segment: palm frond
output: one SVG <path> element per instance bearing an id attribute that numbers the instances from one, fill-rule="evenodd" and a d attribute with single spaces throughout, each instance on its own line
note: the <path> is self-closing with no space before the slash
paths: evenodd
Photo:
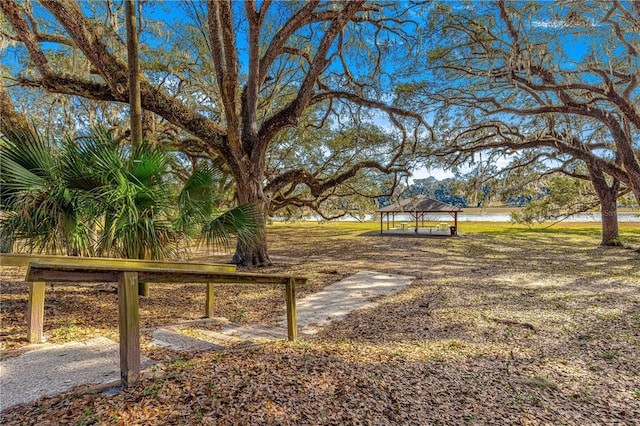
<path id="1" fill-rule="evenodd" d="M 5 138 L 2 141 L 2 153 L 8 158 L 36 175 L 46 179 L 53 174 L 56 166 L 53 145 L 50 141 L 46 140 L 37 130 L 34 125 L 27 130 L 16 132 L 14 134 L 19 136 L 12 140 Z"/>
<path id="2" fill-rule="evenodd" d="M 21 137 L 15 140 L 3 139 L 0 143 L 0 170 L 2 170 L 0 177 L 2 192 L 2 200 L 3 208 L 8 208 L 15 196 L 26 191 L 38 190 L 46 193 L 48 188 L 55 180 L 56 163 L 52 152 L 38 134 L 29 134 L 25 132 L 20 132 Z"/>
<path id="3" fill-rule="evenodd" d="M 57 251 L 64 250 L 75 253 L 78 249 L 75 244 L 83 237 L 73 234 L 79 231 L 77 225 L 80 213 L 72 192 L 61 175 L 57 152 L 54 148 L 56 142 L 43 138 L 34 128 L 22 132 L 12 140 L 4 139 L 0 155 L 2 208 L 5 214 L 0 224 L 5 240 L 26 239 L 31 250 L 42 251 Z"/>
<path id="4" fill-rule="evenodd" d="M 174 222 L 175 227 L 183 232 L 187 233 L 195 226 L 202 223 L 210 218 L 214 212 L 214 207 L 217 201 L 214 187 L 218 173 L 216 169 L 203 162 L 196 167 L 189 176 L 177 197 L 177 208 L 178 214 Z"/>
<path id="5" fill-rule="evenodd" d="M 222 248 L 229 248 L 232 235 L 249 246 L 258 241 L 260 236 L 259 231 L 259 223 L 261 212 L 255 205 L 249 204 L 245 204 L 226 211 L 205 224 L 202 229 L 201 236 L 201 241 L 207 245 Z"/>
<path id="6" fill-rule="evenodd" d="M 162 179 L 167 172 L 167 168 L 169 163 L 166 151 L 159 146 L 153 145 L 145 140 L 143 143 L 133 149 L 128 159 L 128 164 L 127 168 L 134 179 L 142 185 L 149 186 L 159 184 Z"/>

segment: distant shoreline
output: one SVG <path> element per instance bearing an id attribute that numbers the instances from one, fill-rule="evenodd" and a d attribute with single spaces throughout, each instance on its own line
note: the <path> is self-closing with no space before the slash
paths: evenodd
<path id="1" fill-rule="evenodd" d="M 503 213 L 509 213 L 513 211 L 519 211 L 523 209 L 519 207 L 485 207 L 487 208 L 479 207 L 470 207 L 468 208 L 462 208 L 464 214 L 480 214 Z M 617 213 L 634 213 L 640 215 L 640 208 L 630 208 L 626 207 L 624 208 L 619 208 Z M 600 212 L 592 212 L 590 213 L 582 213 L 585 214 L 595 214 Z"/>
<path id="2" fill-rule="evenodd" d="M 463 208 L 458 217 L 458 222 L 498 222 L 511 223 L 510 212 L 522 210 L 516 207 L 489 207 L 487 208 Z M 600 212 L 592 212 L 590 213 L 581 213 L 559 221 L 562 223 L 596 223 L 601 221 Z M 618 210 L 618 223 L 640 223 L 640 209 L 622 208 Z M 447 213 L 429 213 L 425 215 L 424 220 L 428 222 L 452 222 L 453 218 Z M 414 220 L 409 214 L 399 214 L 395 214 L 395 219 L 389 219 L 397 222 L 408 222 Z M 324 222 L 319 216 L 305 216 L 305 217 L 291 219 L 294 221 L 311 221 Z M 361 221 L 351 216 L 346 216 L 341 218 L 335 219 L 335 221 Z M 367 214 L 364 221 L 379 221 L 379 216 Z M 282 217 L 274 217 L 270 220 L 277 222 L 282 222 L 287 221 Z M 553 223 L 559 220 L 549 220 L 542 223 Z"/>

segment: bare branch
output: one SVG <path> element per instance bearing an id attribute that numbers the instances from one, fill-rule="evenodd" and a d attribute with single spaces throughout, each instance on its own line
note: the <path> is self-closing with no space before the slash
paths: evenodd
<path id="1" fill-rule="evenodd" d="M 0 9 L 11 24 L 18 37 L 25 45 L 32 60 L 41 74 L 45 76 L 53 74 L 53 70 L 50 66 L 46 57 L 40 48 L 37 38 L 34 33 L 30 30 L 28 25 L 21 14 L 21 9 L 15 1 L 11 0 L 0 1 Z"/>
<path id="2" fill-rule="evenodd" d="M 325 67 L 327 63 L 326 56 L 337 35 L 364 3 L 362 0 L 348 2 L 344 7 L 342 12 L 338 18 L 332 22 L 319 43 L 315 55 L 304 79 L 301 84 L 296 97 L 292 102 L 273 116 L 265 120 L 259 132 L 259 138 L 261 141 L 260 151 L 265 151 L 268 143 L 278 131 L 284 127 L 295 125 L 303 111 L 307 107 L 312 96 L 313 87 L 318 79 L 318 77 Z"/>

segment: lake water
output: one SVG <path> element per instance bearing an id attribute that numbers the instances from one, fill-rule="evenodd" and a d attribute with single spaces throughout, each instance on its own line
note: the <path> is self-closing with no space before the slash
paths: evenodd
<path id="1" fill-rule="evenodd" d="M 462 213 L 458 215 L 458 221 L 478 221 L 501 222 L 510 222 L 510 213 L 498 213 L 476 214 L 466 214 Z M 576 214 L 565 220 L 563 222 L 601 222 L 601 213 L 583 213 L 581 214 Z M 618 222 L 640 222 L 640 216 L 638 213 L 630 212 L 618 213 Z"/>
<path id="2" fill-rule="evenodd" d="M 510 222 L 510 214 L 507 212 L 502 212 L 498 213 L 485 213 L 468 214 L 462 213 L 458 214 L 458 221 L 463 222 L 477 221 L 498 222 Z M 600 213 L 585 213 L 575 215 L 562 222 L 601 222 L 601 217 Z M 618 212 L 618 222 L 640 222 L 640 213 L 634 212 Z M 447 222 L 453 219 L 447 214 L 438 214 L 428 215 L 425 215 L 425 221 L 440 221 Z M 413 220 L 410 215 L 396 214 L 395 219 L 396 222 L 411 221 Z M 379 220 L 379 218 L 367 214 L 365 220 Z M 309 217 L 302 220 L 320 220 L 320 218 L 314 217 Z M 356 220 L 351 217 L 344 217 L 337 220 Z M 274 221 L 283 220 L 283 218 L 273 218 Z"/>

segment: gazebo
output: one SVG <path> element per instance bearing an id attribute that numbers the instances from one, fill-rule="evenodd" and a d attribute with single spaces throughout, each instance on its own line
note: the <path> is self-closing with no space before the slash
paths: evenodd
<path id="1" fill-rule="evenodd" d="M 402 233 L 408 233 L 412 228 L 415 235 L 419 233 L 420 228 L 424 234 L 428 230 L 428 234 L 441 235 L 451 235 L 458 235 L 458 213 L 463 211 L 458 207 L 429 198 L 425 196 L 416 196 L 398 201 L 398 203 L 375 210 L 380 214 L 380 233 L 383 234 L 383 225 L 386 217 L 386 227 L 387 231 L 396 230 Z M 425 226 L 425 218 L 430 214 L 449 214 L 453 219 L 454 223 L 452 227 L 445 223 L 439 223 L 436 225 L 429 225 Z M 402 227 L 399 229 L 395 227 L 395 220 L 397 214 L 410 216 L 415 225 L 407 228 L 407 223 L 401 223 Z M 392 229 L 390 230 L 390 221 Z"/>

